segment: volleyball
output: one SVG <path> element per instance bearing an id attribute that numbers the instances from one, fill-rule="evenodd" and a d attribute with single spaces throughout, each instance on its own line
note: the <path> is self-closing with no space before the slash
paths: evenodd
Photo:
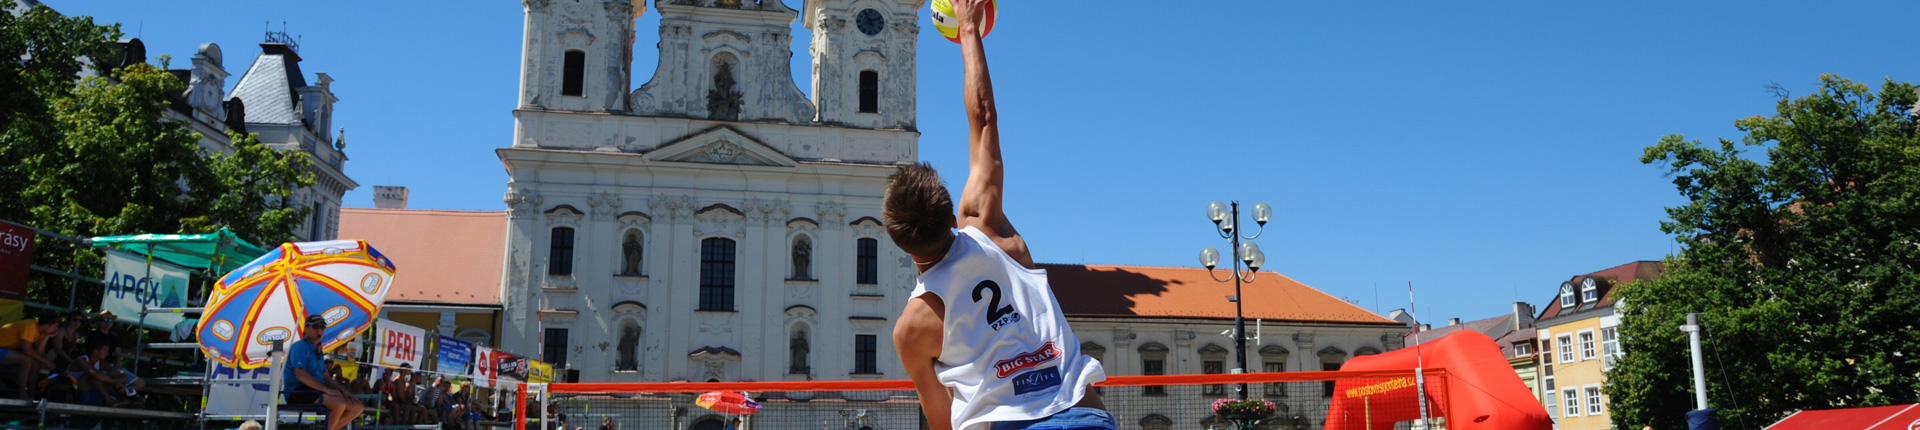
<path id="1" fill-rule="evenodd" d="M 952 0 L 932 0 L 930 4 L 932 20 L 937 30 L 948 40 L 958 43 L 958 30 L 959 20 L 955 15 Z M 997 0 L 990 0 L 986 7 L 984 25 L 981 36 L 984 37 L 990 33 L 994 26 L 997 14 Z"/>

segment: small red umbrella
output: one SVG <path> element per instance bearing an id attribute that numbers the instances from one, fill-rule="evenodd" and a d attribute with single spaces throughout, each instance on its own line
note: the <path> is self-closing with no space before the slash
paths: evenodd
<path id="1" fill-rule="evenodd" d="M 721 392 L 717 391 L 704 393 L 697 398 L 696 405 L 718 412 L 737 415 L 749 415 L 761 408 L 761 404 L 752 400 L 742 393 L 734 392 Z"/>

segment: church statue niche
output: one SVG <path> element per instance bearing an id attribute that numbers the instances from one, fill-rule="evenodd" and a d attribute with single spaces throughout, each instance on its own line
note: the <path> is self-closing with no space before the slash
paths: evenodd
<path id="1" fill-rule="evenodd" d="M 733 71 L 734 61 L 732 55 L 724 53 L 714 58 L 715 68 L 712 87 L 707 96 L 709 119 L 732 121 L 739 119 L 743 103 L 743 94 L 735 89 L 737 81 L 734 77 Z"/>
<path id="2" fill-rule="evenodd" d="M 802 236 L 795 241 L 792 252 L 793 275 L 791 279 L 802 280 L 811 280 L 810 268 L 811 258 L 811 247 L 810 242 L 806 237 Z"/>
<path id="3" fill-rule="evenodd" d="M 809 374 L 810 370 L 808 362 L 808 357 L 810 350 L 809 340 L 805 328 L 795 329 L 794 334 L 790 341 L 790 365 L 789 374 Z"/>
<path id="4" fill-rule="evenodd" d="M 638 371 L 638 360 L 639 328 L 635 325 L 629 324 L 622 327 L 618 348 L 618 355 L 616 365 L 616 371 Z"/>
<path id="5" fill-rule="evenodd" d="M 640 234 L 636 231 L 628 231 L 622 244 L 622 259 L 620 275 L 637 276 L 641 274 L 640 269 L 643 253 L 643 246 L 641 242 Z"/>

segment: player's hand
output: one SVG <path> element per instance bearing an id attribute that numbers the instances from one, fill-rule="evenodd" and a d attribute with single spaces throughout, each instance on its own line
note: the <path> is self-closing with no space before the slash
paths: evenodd
<path id="1" fill-rule="evenodd" d="M 967 31 L 979 34 L 980 27 L 984 24 L 988 3 L 993 0 L 953 0 L 954 11 L 959 21 L 958 30 Z"/>

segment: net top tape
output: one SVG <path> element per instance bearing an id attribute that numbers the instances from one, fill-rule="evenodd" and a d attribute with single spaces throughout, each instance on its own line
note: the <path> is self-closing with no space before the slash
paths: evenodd
<path id="1" fill-rule="evenodd" d="M 915 390 L 910 380 L 881 380 L 877 381 L 793 381 L 771 382 L 680 382 L 656 383 L 547 383 L 547 392 L 559 394 L 616 393 L 701 393 L 713 391 L 780 392 L 898 390 Z M 1367 378 L 1398 378 L 1415 376 L 1414 369 L 1394 370 L 1324 371 L 1231 374 L 1169 375 L 1139 376 L 1112 376 L 1094 386 L 1104 387 L 1131 386 L 1218 384 L 1297 382 L 1307 382 Z M 1424 371 L 1425 378 L 1443 378 L 1446 374 L 1444 368 L 1429 368 Z"/>

